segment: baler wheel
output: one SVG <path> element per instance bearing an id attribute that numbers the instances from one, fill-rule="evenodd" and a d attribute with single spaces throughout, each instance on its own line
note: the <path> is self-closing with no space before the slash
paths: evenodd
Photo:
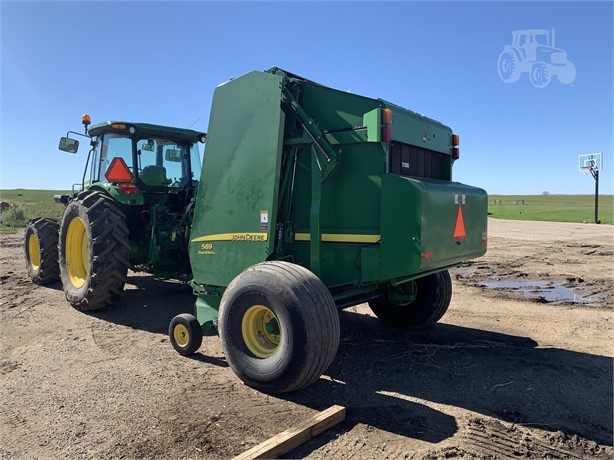
<path id="1" fill-rule="evenodd" d="M 125 222 L 125 217 L 115 202 L 107 195 L 98 191 L 87 191 L 79 194 L 65 209 L 60 227 L 59 238 L 59 249 L 60 273 L 66 298 L 75 308 L 86 311 L 108 308 L 122 293 L 127 274 L 129 250 L 128 231 Z"/>
<path id="2" fill-rule="evenodd" d="M 26 259 L 26 265 L 30 277 L 34 283 L 43 285 L 55 282 L 60 280 L 58 260 L 58 232 L 59 226 L 54 220 L 46 218 L 37 218 L 28 222 L 25 233 L 25 242 L 24 246 Z"/>
<path id="3" fill-rule="evenodd" d="M 180 355 L 187 356 L 193 354 L 199 349 L 202 343 L 203 335 L 201 326 L 195 317 L 190 314 L 181 314 L 174 317 L 169 326 L 169 338 L 172 346 Z"/>
<path id="4" fill-rule="evenodd" d="M 222 346 L 228 363 L 238 377 L 251 387 L 267 393 L 279 393 L 293 391 L 307 386 L 316 381 L 332 362 L 337 352 L 340 332 L 339 319 L 334 300 L 325 285 L 310 271 L 300 266 L 286 262 L 272 261 L 255 265 L 247 269 L 232 281 L 222 297 L 218 325 Z"/>
<path id="5" fill-rule="evenodd" d="M 445 270 L 416 280 L 417 298 L 407 305 L 398 305 L 385 298 L 369 301 L 370 308 L 379 319 L 391 326 L 396 327 L 415 329 L 424 328 L 431 326 L 441 319 L 448 309 L 451 300 L 452 286 L 449 272 Z"/>

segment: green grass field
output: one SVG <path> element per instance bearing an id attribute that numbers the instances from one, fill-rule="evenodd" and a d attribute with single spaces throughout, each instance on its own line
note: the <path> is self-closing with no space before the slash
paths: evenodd
<path id="1" fill-rule="evenodd" d="M 489 200 L 489 216 L 497 218 L 524 220 L 572 222 L 594 222 L 594 195 L 551 195 L 547 196 L 537 195 L 490 195 Z M 13 233 L 17 228 L 24 227 L 28 220 L 34 217 L 48 217 L 59 219 L 63 213 L 64 206 L 53 201 L 53 194 L 70 193 L 66 191 L 55 191 L 19 189 L 15 190 L 0 190 L 0 200 L 8 202 L 12 205 L 10 209 L 0 214 L 0 233 Z M 603 224 L 614 224 L 614 196 L 610 195 L 600 196 L 599 218 Z"/>
<path id="2" fill-rule="evenodd" d="M 62 215 L 65 206 L 54 202 L 53 197 L 56 194 L 66 194 L 70 192 L 63 191 L 33 190 L 18 189 L 14 190 L 0 190 L 0 200 L 10 203 L 12 207 L 0 213 L 0 233 L 11 233 L 15 232 L 17 228 L 25 227 L 29 219 L 36 217 L 47 217 L 59 219 Z"/>
<path id="3" fill-rule="evenodd" d="M 524 220 L 570 222 L 594 222 L 594 195 L 550 195 L 546 196 L 540 195 L 489 195 L 489 216 L 497 218 Z M 614 195 L 604 195 L 599 197 L 599 218 L 603 224 L 614 224 Z"/>

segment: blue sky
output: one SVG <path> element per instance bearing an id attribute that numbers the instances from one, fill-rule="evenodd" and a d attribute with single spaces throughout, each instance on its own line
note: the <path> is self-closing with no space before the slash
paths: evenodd
<path id="1" fill-rule="evenodd" d="M 613 143 L 613 2 L 257 2 L 1 2 L 1 28 L 1 139 L 0 188 L 68 189 L 80 181 L 87 152 L 84 144 L 76 156 L 57 151 L 58 139 L 69 130 L 81 131 L 80 116 L 89 112 L 94 123 L 114 119 L 138 121 L 207 130 L 212 92 L 218 84 L 252 70 L 263 70 L 277 66 L 335 88 L 390 101 L 443 122 L 461 135 L 461 158 L 454 166 L 454 180 L 485 188 L 490 194 L 593 193 L 595 181 L 576 172 L 579 153 L 603 152 L 605 159 L 600 184 L 601 193 L 614 194 L 612 177 Z M 525 72 L 515 84 L 501 81 L 496 64 L 505 44 L 510 44 L 514 29 L 556 29 L 556 46 L 565 50 L 578 71 L 574 82 L 566 85 L 553 78 L 548 87 L 534 88 Z"/>

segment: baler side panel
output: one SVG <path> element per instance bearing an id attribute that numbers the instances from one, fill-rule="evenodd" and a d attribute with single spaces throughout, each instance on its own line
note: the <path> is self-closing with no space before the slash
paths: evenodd
<path id="1" fill-rule="evenodd" d="M 380 232 L 380 178 L 386 169 L 386 153 L 381 142 L 367 142 L 333 143 L 337 153 L 338 169 L 322 183 L 321 218 L 322 241 L 320 251 L 321 278 L 329 288 L 359 283 L 362 278 L 361 256 L 363 248 L 378 247 Z M 330 136 L 334 139 L 351 139 L 346 130 L 362 126 L 364 114 L 380 106 L 379 101 L 316 85 L 304 84 L 301 103 L 306 113 L 316 121 L 321 129 L 333 132 Z M 311 200 L 311 148 L 305 147 L 299 151 L 299 165 L 297 169 L 296 188 L 301 193 L 295 193 L 292 206 L 294 229 L 300 239 L 293 244 L 292 252 L 295 262 L 309 268 L 309 241 L 301 240 L 309 231 L 309 224 Z M 364 243 L 364 238 L 377 241 Z"/>
<path id="2" fill-rule="evenodd" d="M 252 72 L 219 86 L 214 93 L 205 155 L 190 241 L 190 257 L 195 283 L 217 286 L 227 286 L 231 280 L 247 267 L 266 260 L 273 251 L 274 243 L 284 119 L 280 106 L 281 92 L 281 77 L 260 72 Z"/>

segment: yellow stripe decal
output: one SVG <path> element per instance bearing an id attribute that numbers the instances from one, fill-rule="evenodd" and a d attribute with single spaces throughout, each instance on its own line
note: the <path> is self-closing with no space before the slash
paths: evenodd
<path id="1" fill-rule="evenodd" d="M 264 232 L 258 233 L 244 233 L 231 233 L 217 234 L 198 237 L 191 240 L 192 243 L 198 242 L 213 241 L 249 241 L 262 242 L 268 240 L 268 233 Z"/>
<path id="2" fill-rule="evenodd" d="M 378 243 L 381 239 L 381 235 L 353 234 L 335 234 L 323 233 L 321 236 L 321 242 L 331 242 L 354 243 Z M 295 233 L 295 241 L 310 241 L 310 233 Z"/>

